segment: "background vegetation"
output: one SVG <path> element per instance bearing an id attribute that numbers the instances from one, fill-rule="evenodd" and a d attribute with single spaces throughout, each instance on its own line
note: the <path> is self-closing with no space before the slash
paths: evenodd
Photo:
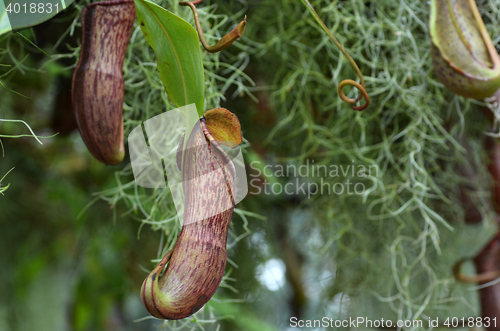
<path id="1" fill-rule="evenodd" d="M 80 50 L 79 11 L 88 2 L 82 1 L 50 21 L 21 33 L 53 57 L 47 57 L 14 32 L 0 37 L 0 64 L 0 81 L 29 99 L 0 88 L 0 135 L 30 134 L 25 124 L 4 119 L 22 119 L 31 126 L 43 144 L 32 137 L 6 138 L 2 136 L 1 177 L 15 167 L 1 182 L 0 211 L 0 330 L 145 330 L 156 329 L 287 330 L 291 315 L 307 320 L 327 316 L 334 319 L 361 316 L 394 320 L 476 316 L 480 313 L 475 289 L 455 282 L 450 269 L 458 259 L 471 256 L 496 233 L 490 204 L 484 132 L 493 130 L 480 112 L 481 103 L 453 96 L 432 75 L 428 29 L 429 4 L 422 1 L 357 0 L 311 1 L 316 10 L 364 72 L 372 104 L 365 112 L 355 112 L 338 98 L 335 88 L 341 80 L 356 77 L 346 60 L 318 27 L 300 1 L 205 1 L 199 8 L 205 34 L 211 44 L 248 14 L 248 27 L 242 39 L 220 54 L 203 53 L 206 79 L 207 109 L 223 106 L 238 115 L 242 125 L 249 178 L 260 184 L 295 182 L 295 177 L 261 176 L 249 165 L 299 165 L 376 166 L 378 171 L 366 176 L 347 174 L 336 177 L 301 177 L 301 183 L 363 183 L 367 189 L 360 195 L 251 194 L 240 204 L 232 222 L 225 280 L 215 296 L 201 312 L 182 322 L 160 322 L 149 318 L 139 299 L 139 285 L 157 260 L 174 245 L 180 226 L 167 190 L 148 191 L 135 186 L 128 158 L 116 167 L 107 167 L 92 159 L 78 134 L 71 109 L 70 79 Z M 125 136 L 142 121 L 173 108 L 163 88 L 155 67 L 156 57 L 136 25 L 125 62 Z M 500 39 L 500 0 L 479 0 L 478 5 L 495 45 Z M 483 219 L 477 225 L 465 225 L 460 193 L 464 184 L 474 184 L 471 196 Z M 192 13 L 170 0 L 156 1 L 192 23 Z M 480 180 L 468 180 L 459 169 L 475 169 Z M 471 264 L 464 271 L 474 272 Z"/>

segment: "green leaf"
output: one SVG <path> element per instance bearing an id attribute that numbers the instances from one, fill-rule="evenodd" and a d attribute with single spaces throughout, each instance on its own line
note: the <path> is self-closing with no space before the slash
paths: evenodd
<path id="1" fill-rule="evenodd" d="M 178 108 L 192 103 L 196 104 L 198 114 L 202 116 L 204 105 L 204 75 L 198 35 L 193 27 L 188 22 L 159 6 L 147 0 L 134 0 L 138 19 L 144 36 L 156 53 L 158 70 L 167 93 L 172 101 Z"/>
<path id="2" fill-rule="evenodd" d="M 61 12 L 74 2 L 74 0 L 45 0 L 41 1 L 25 0 L 11 0 L 3 1 L 0 1 L 0 35 L 4 34 L 13 30 L 19 30 L 40 24 L 49 20 L 57 14 Z M 31 4 L 35 4 L 36 7 L 31 8 Z M 9 8 L 10 12 L 6 12 Z"/>

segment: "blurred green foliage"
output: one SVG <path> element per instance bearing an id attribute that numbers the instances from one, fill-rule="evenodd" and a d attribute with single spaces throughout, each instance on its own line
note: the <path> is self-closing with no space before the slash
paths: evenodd
<path id="1" fill-rule="evenodd" d="M 259 184 L 285 184 L 296 178 L 260 175 L 266 165 L 322 165 L 377 165 L 378 173 L 362 178 L 350 175 L 324 179 L 331 185 L 350 179 L 362 182 L 368 188 L 363 195 L 313 195 L 311 199 L 299 194 L 248 194 L 234 215 L 228 242 L 228 263 L 224 282 L 208 306 L 189 320 L 162 323 L 151 319 L 132 322 L 148 315 L 139 300 L 138 291 L 144 276 L 173 244 L 181 225 L 171 217 L 176 214 L 167 191 L 154 191 L 135 187 L 128 161 L 116 167 L 106 167 L 91 158 L 75 129 L 68 96 L 71 73 L 78 55 L 79 36 L 77 15 L 83 3 L 43 26 L 22 32 L 53 57 L 52 61 L 14 33 L 0 38 L 0 63 L 12 66 L 0 68 L 0 80 L 8 87 L 31 98 L 27 99 L 0 88 L 0 118 L 25 120 L 39 136 L 59 135 L 41 140 L 42 146 L 33 137 L 1 138 L 5 152 L 0 162 L 0 177 L 15 167 L 1 182 L 0 190 L 11 184 L 0 198 L 0 330 L 146 330 L 157 329 L 254 330 L 287 329 L 291 315 L 306 318 L 365 316 L 389 319 L 446 316 L 467 317 L 479 314 L 476 292 L 452 279 L 451 266 L 461 258 L 472 255 L 493 233 L 483 132 L 490 128 L 478 109 L 485 104 L 459 98 L 446 91 L 432 73 L 427 25 L 429 5 L 420 1 L 317 0 L 311 2 L 330 29 L 360 65 L 373 104 L 362 113 L 355 113 L 335 95 L 338 82 L 356 75 L 299 1 L 263 1 L 254 2 L 238 1 L 208 1 L 199 7 L 203 28 L 210 43 L 228 31 L 246 12 L 249 22 L 243 38 L 220 54 L 204 54 L 207 109 L 223 106 L 235 113 L 241 121 L 249 178 Z M 125 135 L 144 120 L 172 108 L 156 70 L 154 53 L 136 26 L 125 64 Z M 459 185 L 474 184 L 473 200 L 485 222 L 473 226 L 464 224 Z M 500 0 L 477 1 L 491 35 L 500 36 Z M 1 134 L 30 134 L 24 124 L 0 122 Z M 157 1 L 192 23 L 192 14 L 172 1 Z M 479 180 L 467 179 L 457 171 L 457 165 L 475 166 Z M 302 179 L 307 183 L 320 183 L 319 177 Z M 263 270 L 270 260 L 276 262 L 273 270 Z M 270 277 L 278 286 L 267 286 Z"/>

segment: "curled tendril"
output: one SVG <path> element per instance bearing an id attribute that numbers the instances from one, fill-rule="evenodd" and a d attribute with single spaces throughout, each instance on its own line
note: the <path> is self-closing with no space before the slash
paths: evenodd
<path id="1" fill-rule="evenodd" d="M 228 33 L 222 38 L 213 46 L 210 46 L 207 42 L 204 36 L 199 19 L 198 13 L 195 5 L 200 3 L 204 0 L 195 0 L 193 1 L 185 1 L 179 2 L 179 5 L 184 6 L 188 6 L 192 9 L 195 21 L 196 29 L 197 29 L 200 41 L 205 49 L 206 50 L 211 53 L 215 53 L 220 51 L 226 48 L 239 38 L 241 37 L 245 29 L 246 25 L 246 15 L 242 21 L 232 31 Z"/>
<path id="2" fill-rule="evenodd" d="M 461 259 L 453 268 L 453 273 L 455 278 L 459 281 L 465 283 L 485 283 L 490 282 L 500 277 L 500 270 L 492 271 L 487 272 L 473 276 L 466 275 L 462 274 L 461 270 L 462 264 L 468 260 L 466 259 Z"/>
<path id="3" fill-rule="evenodd" d="M 365 82 L 362 74 L 359 68 L 356 63 L 343 47 L 336 39 L 316 12 L 308 0 L 302 0 L 302 1 L 319 24 L 323 30 L 327 33 L 330 38 L 340 50 L 348 60 L 351 65 L 355 70 L 360 80 L 360 84 L 354 81 L 349 79 L 343 80 L 338 86 L 338 93 L 340 98 L 345 102 L 351 104 L 352 109 L 359 111 L 361 111 L 365 109 L 369 106 L 370 100 L 365 88 Z M 361 93 L 356 99 L 347 98 L 343 92 L 343 87 L 347 85 L 355 86 Z M 365 104 L 358 106 L 354 105 L 363 98 L 367 101 Z"/>

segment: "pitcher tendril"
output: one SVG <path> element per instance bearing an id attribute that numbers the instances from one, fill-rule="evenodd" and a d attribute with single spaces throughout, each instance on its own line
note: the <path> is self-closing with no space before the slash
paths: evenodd
<path id="1" fill-rule="evenodd" d="M 203 45 L 204 49 L 211 53 L 215 53 L 221 51 L 231 45 L 235 41 L 242 36 L 246 26 L 246 15 L 244 18 L 232 31 L 228 33 L 218 41 L 215 45 L 211 46 L 209 45 L 204 36 L 201 26 L 198 13 L 195 5 L 200 3 L 204 0 L 197 0 L 193 1 L 185 1 L 179 2 L 179 5 L 184 6 L 188 6 L 192 9 L 195 21 L 196 28 L 199 36 L 200 41 Z"/>
<path id="2" fill-rule="evenodd" d="M 356 63 L 341 44 L 337 40 L 330 31 L 311 5 L 308 0 L 301 0 L 306 6 L 315 19 L 319 24 L 322 29 L 327 33 L 330 38 L 334 43 L 347 58 L 349 62 L 356 72 L 360 80 L 360 84 L 354 81 L 349 79 L 343 80 L 338 86 L 338 93 L 340 98 L 345 102 L 351 104 L 352 109 L 359 111 L 361 111 L 365 109 L 369 106 L 370 100 L 365 88 L 365 82 L 362 74 L 359 68 Z M 350 85 L 355 87 L 362 93 L 355 99 L 346 97 L 343 91 L 343 86 Z M 361 100 L 363 98 L 365 98 L 366 102 L 365 104 L 359 106 L 355 106 L 355 103 Z"/>
<path id="3" fill-rule="evenodd" d="M 500 87 L 500 58 L 490 37 L 474 0 L 431 0 L 430 15 L 431 57 L 435 74 L 441 83 L 451 92 L 464 97 L 480 100 L 493 96 Z"/>
<path id="4" fill-rule="evenodd" d="M 500 277 L 500 270 L 486 272 L 473 276 L 466 275 L 461 272 L 461 269 L 464 262 L 466 262 L 466 259 L 463 259 L 454 265 L 453 270 L 453 274 L 456 279 L 461 282 L 466 283 L 485 283 L 493 281 Z"/>

